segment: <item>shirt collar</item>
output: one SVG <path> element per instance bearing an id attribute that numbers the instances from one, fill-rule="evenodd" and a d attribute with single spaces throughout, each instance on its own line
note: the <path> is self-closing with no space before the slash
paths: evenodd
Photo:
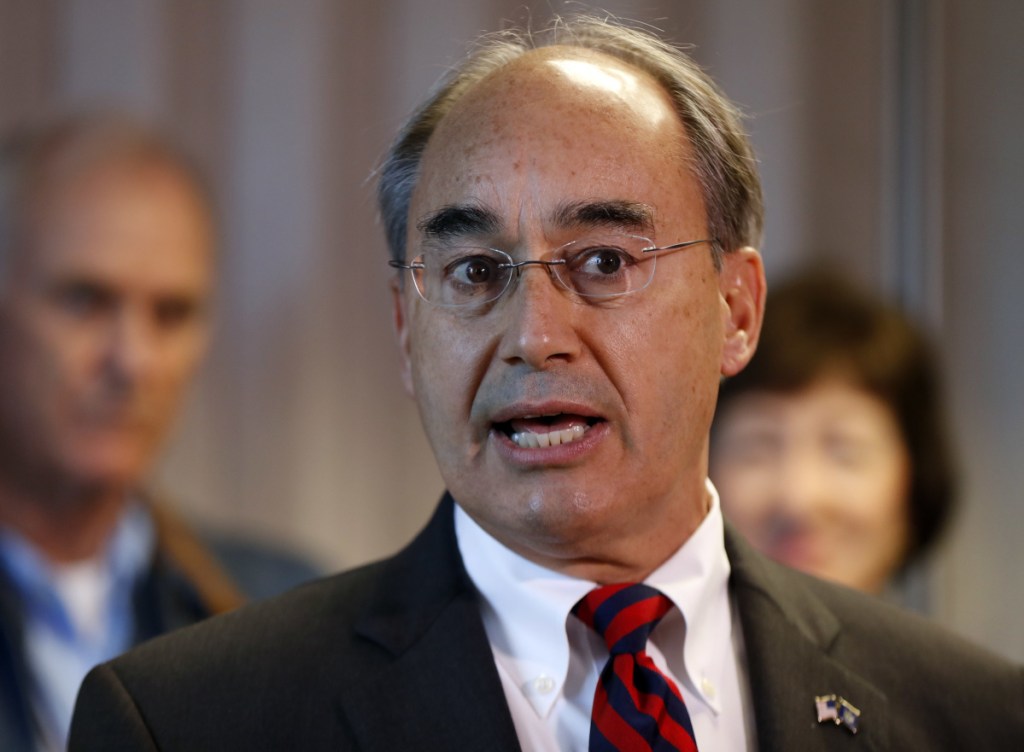
<path id="1" fill-rule="evenodd" d="M 61 625 L 63 630 L 73 634 L 72 620 L 57 586 L 63 567 L 52 563 L 28 540 L 11 529 L 0 529 L 0 568 L 6 571 L 12 583 L 18 591 L 30 615 Z M 105 548 L 92 561 L 67 565 L 72 568 L 88 566 L 93 568 L 111 583 L 130 590 L 131 584 L 146 570 L 155 548 L 155 528 L 150 515 L 142 503 L 134 502 L 126 506 Z"/>
<path id="2" fill-rule="evenodd" d="M 733 661 L 732 624 L 728 585 L 731 569 L 724 545 L 724 524 L 717 492 L 709 480 L 706 485 L 711 503 L 709 513 L 681 548 L 647 578 L 646 583 L 657 588 L 671 599 L 681 615 L 671 611 L 651 636 L 664 655 L 670 670 L 688 685 L 689 690 L 717 713 L 719 709 L 717 688 L 724 686 L 727 673 Z M 680 619 L 684 621 L 683 628 L 672 629 L 670 625 Z"/>
<path id="3" fill-rule="evenodd" d="M 481 595 L 483 621 L 494 653 L 540 715 L 546 715 L 559 693 L 550 690 L 565 685 L 570 655 L 566 626 L 571 609 L 596 583 L 569 577 L 532 563 L 496 541 L 456 504 L 455 527 L 460 552 L 469 575 Z M 687 683 L 688 689 L 718 712 L 715 686 L 721 686 L 731 654 L 731 621 L 727 587 L 730 569 L 724 546 L 724 527 L 717 492 L 708 480 L 706 484 L 711 503 L 709 512 L 690 538 L 663 564 L 644 581 L 669 597 L 682 615 L 671 613 L 665 623 L 685 620 L 685 628 L 655 630 L 652 637 L 666 658 L 670 671 Z"/>

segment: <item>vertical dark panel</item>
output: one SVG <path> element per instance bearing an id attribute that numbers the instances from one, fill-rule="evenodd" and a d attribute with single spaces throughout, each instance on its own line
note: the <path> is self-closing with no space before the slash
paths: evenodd
<path id="1" fill-rule="evenodd" d="M 941 232 L 943 161 L 943 54 L 942 21 L 945 3 L 941 0 L 905 0 L 887 5 L 886 137 L 887 147 L 883 168 L 885 177 L 882 195 L 882 276 L 886 290 L 908 310 L 933 327 L 939 327 L 942 319 L 942 239 Z"/>
<path id="2" fill-rule="evenodd" d="M 166 123 L 206 167 L 213 181 L 217 183 L 226 166 L 224 162 L 230 135 L 227 131 L 227 109 L 230 104 L 228 74 L 227 27 L 230 22 L 229 3 L 204 0 L 174 0 L 164 5 L 165 62 L 164 67 L 166 97 L 161 113 Z"/>
<path id="3" fill-rule="evenodd" d="M 827 261 L 862 280 L 875 282 L 879 277 L 881 232 L 880 194 L 884 151 L 883 115 L 887 104 L 883 97 L 885 62 L 882 33 L 887 5 L 879 0 L 834 0 L 825 6 L 813 0 L 766 0 L 762 2 L 705 2 L 694 5 L 688 16 L 701 36 L 696 54 L 727 93 L 743 107 L 749 116 L 748 126 L 760 159 L 766 202 L 766 231 L 764 252 L 770 280 L 779 278 L 806 264 Z"/>
<path id="4" fill-rule="evenodd" d="M 804 132 L 809 171 L 804 180 L 810 246 L 803 250 L 811 260 L 825 256 L 864 281 L 878 279 L 881 263 L 880 188 L 882 184 L 882 128 L 885 103 L 882 96 L 883 66 L 882 29 L 884 2 L 830 2 L 826 12 L 818 2 L 808 6 L 805 58 L 807 110 L 808 123 Z"/>
<path id="5" fill-rule="evenodd" d="M 58 12 L 55 0 L 0 0 L 0 129 L 5 129 L 22 120 L 38 117 L 52 107 L 57 56 L 55 31 Z"/>

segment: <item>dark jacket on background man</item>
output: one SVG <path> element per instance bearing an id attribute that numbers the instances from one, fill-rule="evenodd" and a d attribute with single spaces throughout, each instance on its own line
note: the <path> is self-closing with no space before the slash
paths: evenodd
<path id="1" fill-rule="evenodd" d="M 317 572 L 304 562 L 288 554 L 234 539 L 202 540 L 163 505 L 151 504 L 157 539 L 156 553 L 148 571 L 139 584 L 134 597 L 135 644 L 156 636 L 238 607 L 248 599 L 270 596 L 316 576 Z M 16 593 L 0 568 L 0 752 L 33 752 L 32 714 L 28 694 L 30 684 L 24 649 L 23 622 Z"/>

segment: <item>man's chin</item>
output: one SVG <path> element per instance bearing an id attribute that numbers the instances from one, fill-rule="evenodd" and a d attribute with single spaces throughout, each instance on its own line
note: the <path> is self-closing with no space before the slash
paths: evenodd
<path id="1" fill-rule="evenodd" d="M 150 464 L 136 452 L 111 452 L 91 452 L 75 458 L 65 466 L 63 474 L 68 482 L 84 489 L 92 489 L 96 491 L 109 491 L 126 490 L 139 486 Z"/>
<path id="2" fill-rule="evenodd" d="M 560 489 L 526 494 L 516 502 L 509 503 L 501 513 L 496 513 L 490 506 L 484 506 L 475 516 L 480 524 L 499 540 L 508 539 L 530 541 L 529 545 L 555 552 L 562 552 L 607 530 L 608 518 L 613 517 L 616 510 L 599 497 L 573 489 Z"/>

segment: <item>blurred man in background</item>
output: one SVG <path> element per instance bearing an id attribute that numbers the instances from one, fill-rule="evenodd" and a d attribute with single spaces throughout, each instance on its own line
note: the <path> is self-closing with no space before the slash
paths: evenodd
<path id="1" fill-rule="evenodd" d="M 141 126 L 118 118 L 74 118 L 10 137 L 0 150 L 0 750 L 63 749 L 77 687 L 88 669 L 148 637 L 238 606 L 247 595 L 267 595 L 312 574 L 296 560 L 235 546 L 225 567 L 242 561 L 241 575 L 251 575 L 255 563 L 262 582 L 237 581 L 178 520 L 144 490 L 144 479 L 178 411 L 179 403 L 207 347 L 211 293 L 214 285 L 215 230 L 210 208 L 197 174 L 173 148 Z"/>

